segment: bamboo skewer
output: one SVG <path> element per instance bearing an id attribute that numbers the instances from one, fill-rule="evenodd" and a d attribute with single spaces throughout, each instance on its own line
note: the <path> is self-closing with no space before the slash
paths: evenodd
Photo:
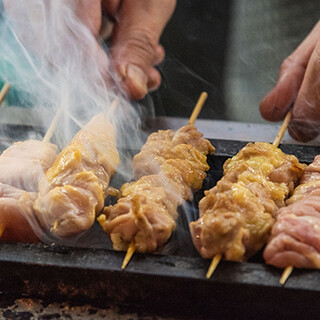
<path id="1" fill-rule="evenodd" d="M 277 136 L 277 137 L 274 142 L 273 145 L 278 146 L 284 134 L 291 119 L 292 115 L 292 111 L 289 111 L 287 115 L 284 120 L 282 125 Z M 287 266 L 284 270 L 280 279 L 280 284 L 283 286 L 291 274 L 293 270 L 293 266 Z"/>
<path id="2" fill-rule="evenodd" d="M 274 146 L 278 147 L 287 129 L 289 123 L 292 117 L 292 111 L 290 110 L 287 114 L 280 128 L 276 138 L 273 143 Z"/>
<path id="3" fill-rule="evenodd" d="M 197 102 L 189 119 L 188 124 L 194 124 L 208 96 L 207 92 L 202 92 Z"/>
<path id="4" fill-rule="evenodd" d="M 216 254 L 212 259 L 212 260 L 207 272 L 206 277 L 208 279 L 210 278 L 220 262 L 222 257 L 222 254 Z"/>
<path id="5" fill-rule="evenodd" d="M 278 147 L 282 139 L 285 132 L 286 132 L 287 128 L 292 116 L 292 114 L 291 109 L 287 114 L 283 122 L 273 143 L 274 146 Z M 212 260 L 207 272 L 206 277 L 208 279 L 210 278 L 217 267 L 222 257 L 222 254 L 216 254 L 212 259 Z M 289 266 L 284 270 L 283 275 L 281 278 L 280 282 L 282 284 L 285 282 L 290 275 L 291 271 L 292 272 L 293 268 Z M 281 281 L 285 281 L 283 283 Z"/>
<path id="6" fill-rule="evenodd" d="M 208 96 L 206 92 L 202 92 L 197 102 L 189 119 L 188 124 L 194 124 Z M 132 240 L 128 248 L 121 268 L 124 270 L 132 257 L 135 251 L 135 244 Z"/>
<path id="7" fill-rule="evenodd" d="M 2 103 L 11 87 L 10 84 L 6 83 L 5 83 L 1 91 L 0 92 L 0 104 Z"/>
<path id="8" fill-rule="evenodd" d="M 287 266 L 284 270 L 280 279 L 280 281 L 279 281 L 281 285 L 284 285 L 287 280 L 291 274 L 294 268 L 292 267 L 294 266 Z"/>

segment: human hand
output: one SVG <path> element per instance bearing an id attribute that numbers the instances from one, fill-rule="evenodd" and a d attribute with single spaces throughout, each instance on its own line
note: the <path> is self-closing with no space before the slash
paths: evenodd
<path id="1" fill-rule="evenodd" d="M 117 71 L 121 79 L 121 85 L 131 99 L 141 100 L 149 91 L 155 89 L 161 84 L 161 76 L 155 68 L 163 59 L 165 55 L 164 49 L 158 42 L 164 28 L 175 8 L 176 0 L 77 0 L 54 3 L 38 0 L 29 1 L 27 5 L 21 6 L 20 0 L 4 0 L 4 4 L 8 17 L 15 22 L 16 31 L 27 47 L 44 55 L 48 47 L 48 39 L 50 35 L 50 23 L 55 25 L 52 27 L 60 32 L 55 37 L 60 37 L 57 42 L 68 46 L 70 42 L 68 37 L 69 33 L 61 32 L 65 26 L 59 27 L 59 15 L 46 15 L 54 10 L 72 8 L 82 24 L 89 29 L 94 37 L 93 41 L 87 37 L 83 44 L 89 46 L 86 51 L 99 67 L 101 72 L 105 77 L 106 82 L 110 84 L 110 73 L 108 60 L 103 50 L 95 39 L 98 38 L 101 25 L 102 8 L 114 23 L 114 27 L 111 36 L 111 54 Z M 69 15 L 63 22 L 71 28 L 79 28 L 75 20 L 69 21 Z M 56 61 L 56 49 L 45 57 L 52 63 L 51 55 Z M 29 18 L 33 20 L 29 28 L 24 27 Z M 81 32 L 79 39 L 83 39 L 85 33 Z M 65 9 L 64 14 L 69 14 Z"/>
<path id="2" fill-rule="evenodd" d="M 159 43 L 159 39 L 164 28 L 175 8 L 176 0 L 92 0 L 80 0 L 78 10 L 79 14 L 83 21 L 87 21 L 88 26 L 94 35 L 98 35 L 101 23 L 101 5 L 109 17 L 115 22 L 113 32 L 111 36 L 111 55 L 114 61 L 116 69 L 121 77 L 123 86 L 126 90 L 130 98 L 138 100 L 144 97 L 148 91 L 156 89 L 161 84 L 161 77 L 159 73 L 155 68 L 164 58 L 165 54 L 163 47 Z"/>
<path id="3" fill-rule="evenodd" d="M 278 81 L 276 85 L 265 97 L 260 104 L 260 110 L 261 114 L 266 120 L 273 121 L 282 121 L 289 110 L 293 105 L 293 115 L 288 129 L 291 136 L 297 140 L 306 142 L 318 136 L 320 132 L 320 20 L 311 32 L 299 46 L 282 64 Z"/>

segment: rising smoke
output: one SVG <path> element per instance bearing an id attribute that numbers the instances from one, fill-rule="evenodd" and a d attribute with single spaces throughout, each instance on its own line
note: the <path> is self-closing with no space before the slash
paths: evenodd
<path id="1" fill-rule="evenodd" d="M 95 115 L 102 112 L 112 116 L 112 122 L 117 129 L 118 145 L 124 147 L 141 144 L 140 117 L 140 109 L 129 102 L 121 86 L 120 79 L 114 68 L 106 46 L 90 30 L 90 25 L 84 23 L 77 13 L 78 0 L 30 0 L 26 1 L 16 0 L 4 0 L 0 5 L 0 78 L 11 85 L 20 95 L 21 105 L 30 106 L 38 117 L 36 125 L 47 129 L 58 111 L 62 110 L 59 120 L 52 139 L 61 149 L 67 145 L 77 131 Z M 121 173 L 122 179 L 129 180 L 131 172 L 126 170 L 132 158 L 123 156 L 122 161 Z M 98 242 L 95 236 L 85 237 L 88 245 Z M 109 110 L 112 103 L 116 98 L 119 102 L 114 110 Z M 36 229 L 36 221 L 31 221 Z"/>

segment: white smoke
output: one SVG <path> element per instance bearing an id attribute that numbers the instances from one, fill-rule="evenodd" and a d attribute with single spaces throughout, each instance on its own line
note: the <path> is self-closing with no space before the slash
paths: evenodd
<path id="1" fill-rule="evenodd" d="M 114 68 L 106 46 L 90 31 L 90 25 L 83 22 L 77 12 L 78 0 L 4 0 L 0 5 L 0 78 L 11 85 L 19 93 L 22 104 L 32 107 L 40 121 L 39 125 L 47 129 L 58 111 L 62 110 L 52 139 L 61 149 L 68 144 L 76 132 L 96 114 L 101 113 L 112 115 L 112 122 L 117 130 L 118 145 L 123 148 L 132 145 L 141 145 L 140 116 L 141 111 L 139 106 L 131 104 L 121 86 L 121 80 Z M 123 164 L 120 172 L 125 181 L 129 179 L 131 172 L 127 171 L 131 158 L 124 156 L 121 160 Z M 108 109 L 116 98 L 118 102 L 117 107 L 112 111 Z M 91 242 L 97 243 L 96 237 L 89 237 Z"/>

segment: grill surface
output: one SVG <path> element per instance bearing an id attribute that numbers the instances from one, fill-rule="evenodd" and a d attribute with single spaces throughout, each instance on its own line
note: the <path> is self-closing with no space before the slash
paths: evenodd
<path id="1" fill-rule="evenodd" d="M 178 223 L 178 232 L 185 231 L 178 244 L 174 234 L 170 240 L 167 254 L 147 255 L 135 254 L 124 272 L 120 267 L 125 253 L 111 251 L 108 241 L 97 224 L 89 234 L 105 239 L 95 248 L 85 248 L 87 236 L 77 243 L 78 247 L 38 244 L 37 245 L 0 243 L 0 266 L 2 273 L 0 280 L 0 292 L 7 297 L 30 297 L 43 299 L 47 301 L 66 301 L 90 304 L 99 307 L 106 307 L 112 305 L 119 305 L 123 311 L 147 312 L 165 316 L 173 316 L 177 318 L 210 319 L 244 319 L 287 318 L 318 317 L 320 310 L 319 304 L 320 292 L 320 272 L 313 270 L 295 270 L 284 287 L 280 287 L 279 280 L 282 270 L 263 264 L 261 253 L 254 256 L 249 262 L 241 263 L 222 261 L 210 281 L 204 278 L 210 262 L 199 257 L 192 245 L 189 233 L 185 229 L 188 222 L 182 213 Z M 211 168 L 204 183 L 204 189 L 211 188 L 222 175 L 222 165 L 227 158 L 236 154 L 247 142 L 212 140 L 217 152 L 208 159 Z M 303 162 L 310 163 L 316 155 L 320 153 L 320 148 L 309 146 L 286 145 L 280 147 L 284 152 L 296 155 Z M 41 135 L 40 131 L 35 133 L 32 128 L 7 126 L 12 141 Z M 184 208 L 194 217 L 198 214 L 197 203 L 203 194 L 203 190 L 195 194 L 195 200 Z M 116 184 L 121 182 L 121 177 L 114 178 Z M 9 142 L 6 138 L 5 143 L 3 147 Z"/>

